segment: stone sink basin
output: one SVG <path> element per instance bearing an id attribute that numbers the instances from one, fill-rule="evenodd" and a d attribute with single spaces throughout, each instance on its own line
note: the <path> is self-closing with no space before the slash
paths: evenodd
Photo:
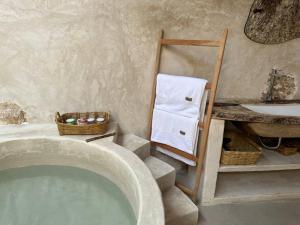
<path id="1" fill-rule="evenodd" d="M 263 137 L 272 137 L 293 138 L 300 138 L 300 125 L 289 125 L 277 123 L 259 123 L 253 122 L 255 123 L 243 123 L 241 124 L 244 129 L 250 132 Z M 242 104 L 242 107 L 257 113 L 263 114 L 266 116 L 270 116 L 295 117 L 300 119 L 300 104 Z"/>
<path id="2" fill-rule="evenodd" d="M 300 104 L 242 104 L 242 106 L 248 109 L 258 113 L 274 115 L 281 116 L 299 116 L 300 118 Z"/>

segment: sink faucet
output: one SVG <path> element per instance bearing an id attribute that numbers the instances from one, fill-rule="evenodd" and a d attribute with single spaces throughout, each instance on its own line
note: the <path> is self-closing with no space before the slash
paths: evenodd
<path id="1" fill-rule="evenodd" d="M 270 74 L 270 79 L 267 92 L 265 96 L 265 102 L 269 103 L 273 101 L 273 93 L 274 83 L 275 79 L 278 74 L 278 70 L 274 68 L 273 68 L 271 73 Z"/>

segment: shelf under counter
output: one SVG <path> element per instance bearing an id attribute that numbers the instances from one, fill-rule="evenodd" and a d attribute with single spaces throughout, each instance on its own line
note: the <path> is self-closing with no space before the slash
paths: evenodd
<path id="1" fill-rule="evenodd" d="M 219 168 L 219 172 L 244 172 L 265 171 L 288 170 L 293 170 L 300 169 L 300 154 L 296 153 L 295 155 L 287 156 L 281 155 L 280 153 L 270 150 L 263 149 L 262 154 L 255 165 L 223 165 L 221 164 Z"/>
<path id="2" fill-rule="evenodd" d="M 287 170 L 285 171 L 254 172 L 224 173 L 219 173 L 216 188 L 215 196 L 213 202 L 216 203 L 231 203 L 245 201 L 256 201 L 276 199 L 291 198 L 300 198 L 300 170 Z"/>

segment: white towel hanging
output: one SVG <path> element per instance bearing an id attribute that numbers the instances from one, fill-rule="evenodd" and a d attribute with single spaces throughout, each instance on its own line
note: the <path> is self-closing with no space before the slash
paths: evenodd
<path id="1" fill-rule="evenodd" d="M 200 118 L 201 112 L 201 104 L 205 91 L 205 87 L 207 83 L 207 80 L 197 78 L 164 74 L 159 73 L 157 77 L 156 97 L 155 104 L 155 108 L 165 111 L 188 117 L 196 118 Z"/>
<path id="2" fill-rule="evenodd" d="M 195 154 L 196 152 L 198 136 L 198 124 L 199 120 L 196 118 L 191 118 L 178 115 L 157 109 L 154 109 L 153 116 L 152 130 L 151 141 L 162 143 L 173 147 L 181 150 L 187 153 L 191 154 Z"/>

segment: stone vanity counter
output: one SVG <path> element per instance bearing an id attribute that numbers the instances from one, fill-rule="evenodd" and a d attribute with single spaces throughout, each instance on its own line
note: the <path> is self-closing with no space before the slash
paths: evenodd
<path id="1" fill-rule="evenodd" d="M 220 103 L 216 103 L 213 109 L 213 118 L 216 119 L 245 122 L 267 123 L 277 124 L 290 125 L 300 125 L 300 115 L 299 117 L 291 116 L 282 116 L 266 114 L 258 113 L 245 108 L 238 104 Z"/>

